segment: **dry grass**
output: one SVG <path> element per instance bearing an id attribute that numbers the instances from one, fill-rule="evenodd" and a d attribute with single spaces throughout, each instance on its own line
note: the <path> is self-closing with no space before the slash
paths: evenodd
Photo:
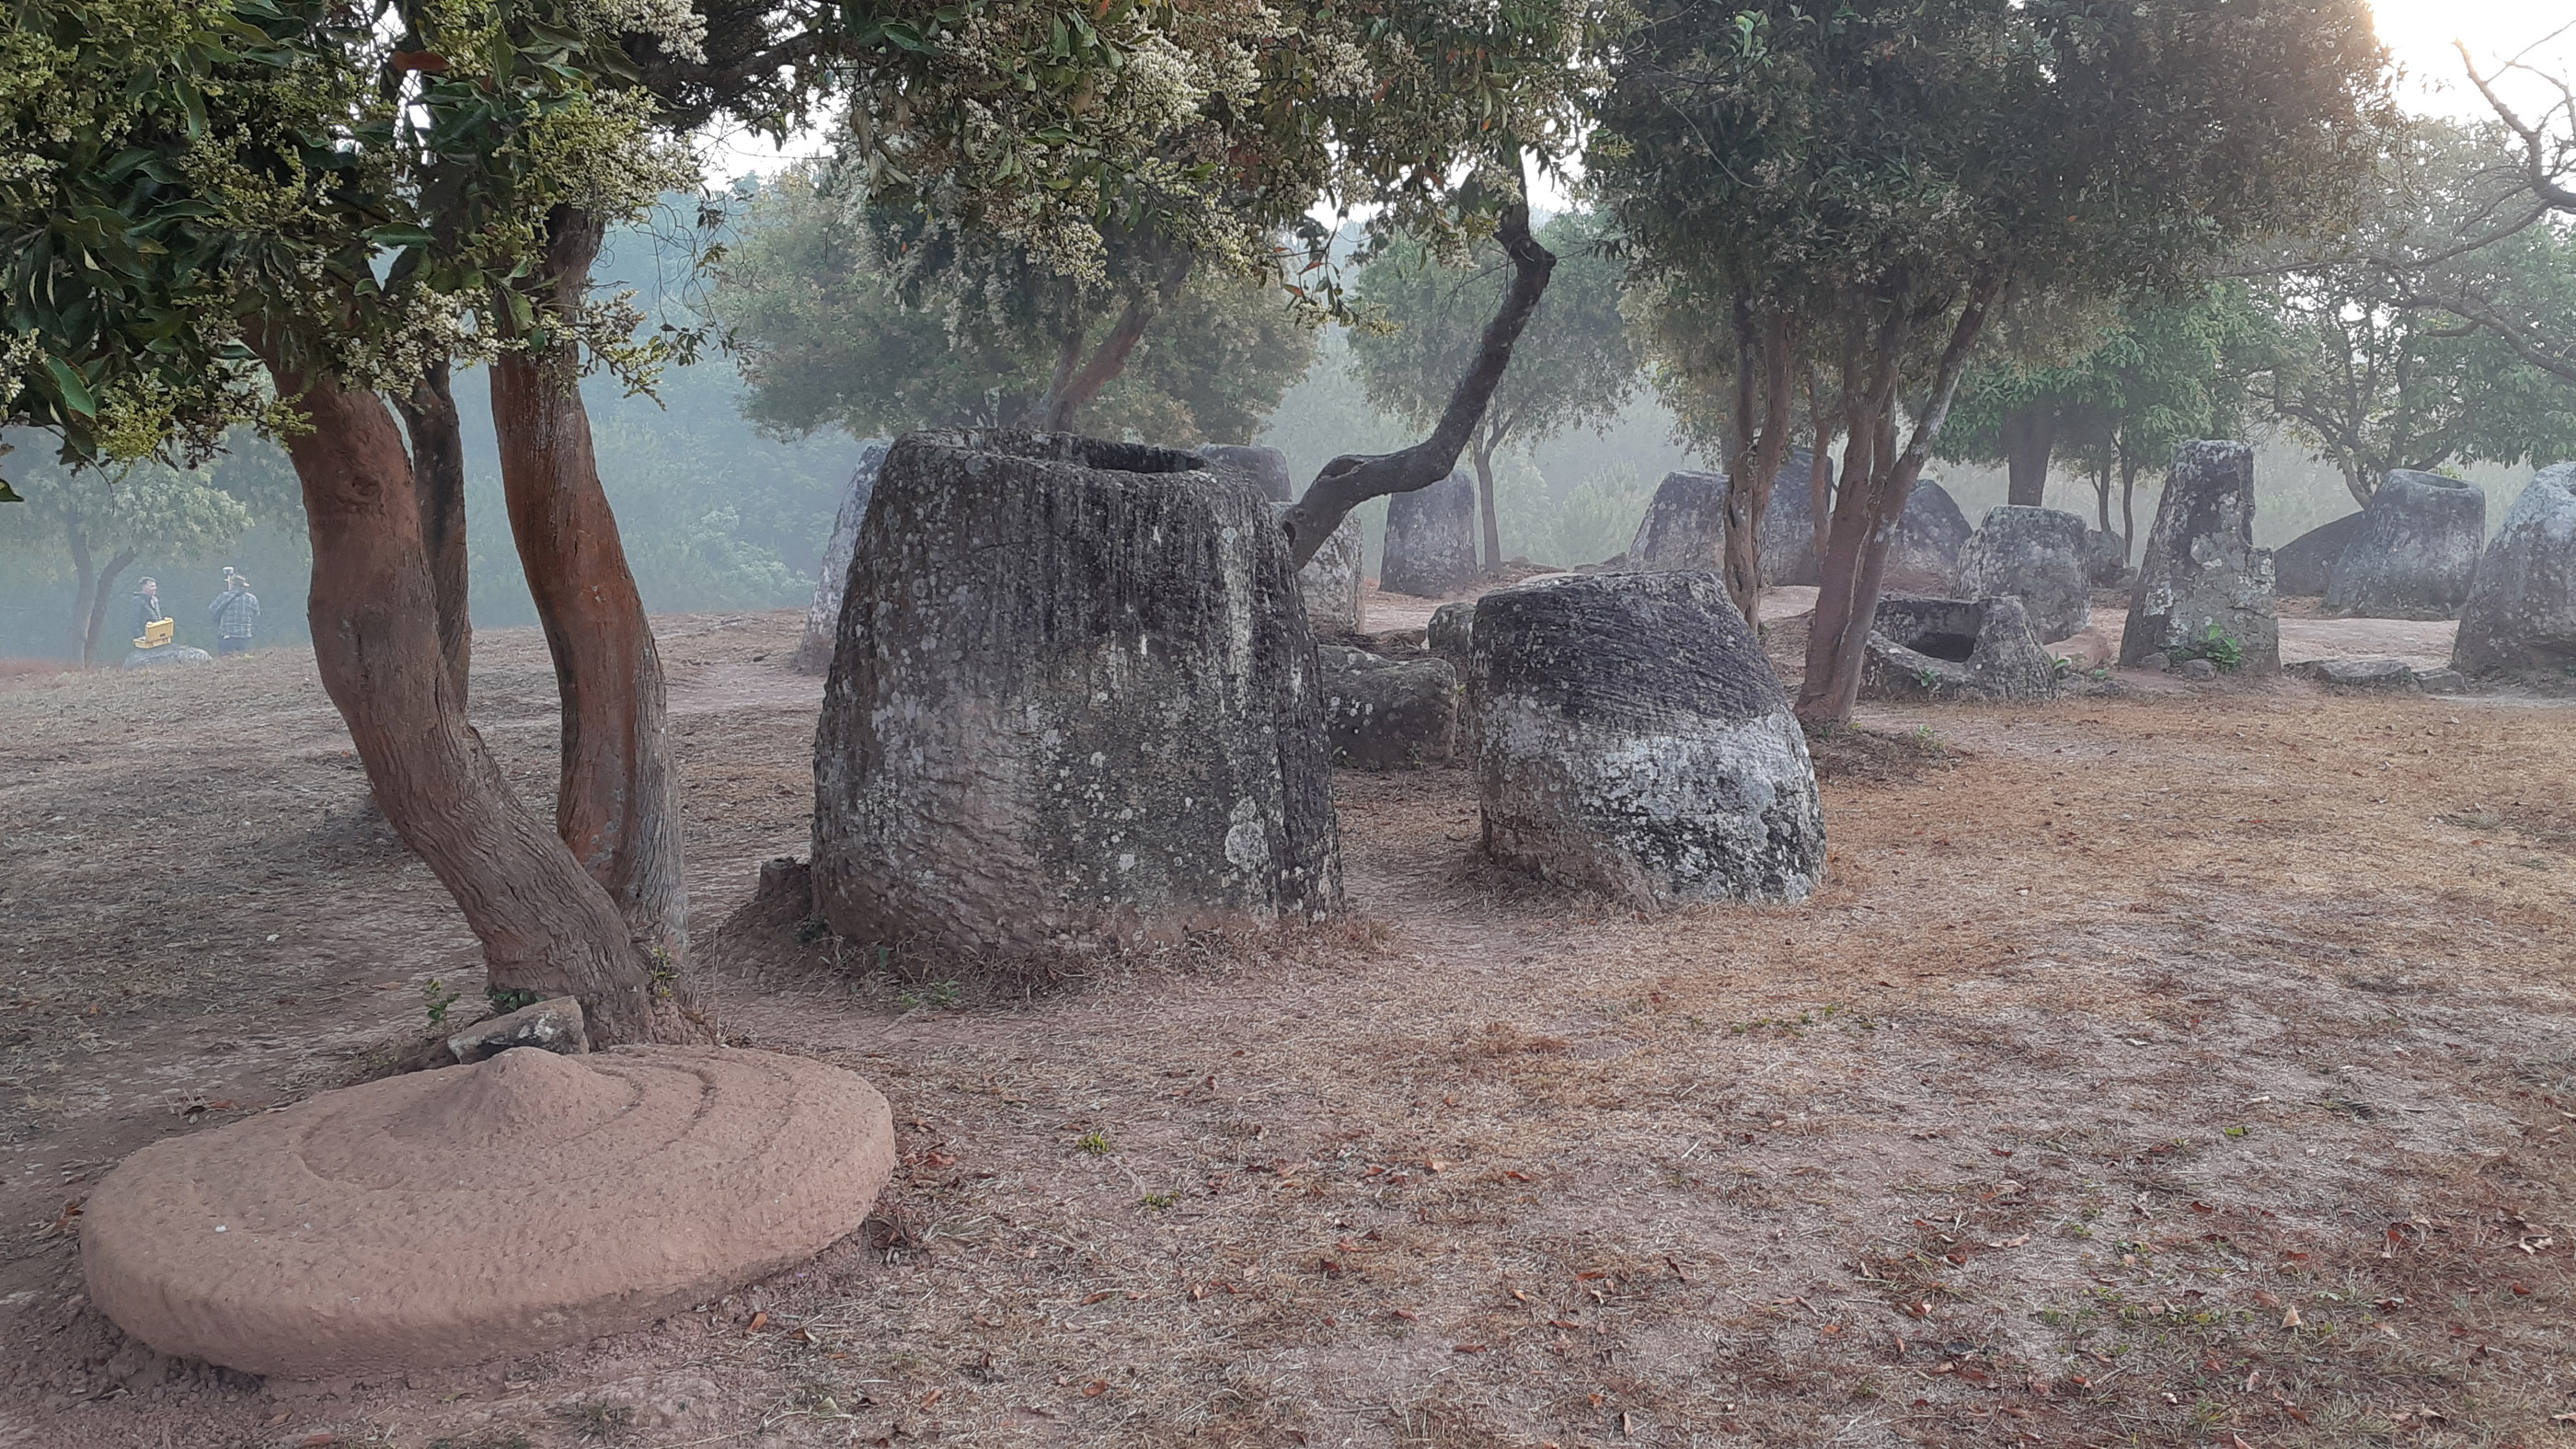
<path id="1" fill-rule="evenodd" d="M 765 857 L 801 848 L 811 686 L 764 671 L 793 639 L 787 617 L 673 627 L 702 939 L 727 1032 L 865 1071 L 894 1101 L 903 1166 L 867 1228 L 803 1271 L 646 1331 L 488 1370 L 299 1388 L 142 1364 L 79 1302 L 65 1233 L 21 1239 L 0 1283 L 20 1363 L 0 1370 L 0 1419 L 32 1445 L 498 1441 L 569 1446 L 601 1409 L 630 1444 L 1565 1445 L 1778 1444 L 2540 1445 L 2567 1442 L 2576 1089 L 2565 802 L 2576 798 L 2576 714 L 2436 700 L 2328 699 L 2294 686 L 2038 708 L 1888 711 L 1822 748 L 1834 864 L 1828 888 L 1798 907 L 1709 908 L 1653 920 L 1475 865 L 1473 795 L 1461 771 L 1342 779 L 1351 922 L 1114 964 L 1049 995 L 939 998 L 774 928 L 717 929 Z M 45 960 L 22 974 L 11 1220 L 51 1221 L 70 1165 L 107 1160 L 182 1117 L 136 1115 L 159 1085 L 253 1106 L 303 1089 L 412 1014 L 428 974 L 475 984 L 446 904 L 367 837 L 354 775 L 329 763 L 329 716 L 282 662 L 222 706 L 85 681 L 0 701 L 11 928 Z M 182 803 L 242 829 L 261 868 L 193 897 L 56 844 L 40 822 L 179 818 Z M 483 640 L 490 730 L 536 795 L 551 735 L 533 639 Z M 121 755 L 89 714 L 241 708 L 224 738 L 251 766 L 173 746 Z M 134 921 L 181 912 L 203 948 L 187 970 Z M 301 950 L 252 950 L 283 919 Z"/>

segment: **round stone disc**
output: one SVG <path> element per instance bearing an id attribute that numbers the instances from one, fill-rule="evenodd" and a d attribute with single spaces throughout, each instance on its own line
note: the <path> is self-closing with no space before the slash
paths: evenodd
<path id="1" fill-rule="evenodd" d="M 579 1057 L 517 1048 L 479 1064 L 418 1073 L 322 1094 L 290 1108 L 142 1149 L 108 1175 L 84 1206 L 81 1253 L 91 1298 L 109 1318 L 156 1350 L 256 1373 L 316 1377 L 471 1363 L 636 1327 L 806 1260 L 861 1224 L 895 1165 L 887 1102 L 863 1078 L 819 1062 L 770 1053 L 715 1048 L 623 1047 Z"/>

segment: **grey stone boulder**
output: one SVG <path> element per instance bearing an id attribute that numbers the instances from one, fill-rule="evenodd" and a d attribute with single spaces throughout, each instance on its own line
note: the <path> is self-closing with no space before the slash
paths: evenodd
<path id="1" fill-rule="evenodd" d="M 173 644 L 166 644 L 150 650 L 132 650 L 120 665 L 122 669 L 140 669 L 210 664 L 214 662 L 214 656 L 206 650 Z"/>
<path id="2" fill-rule="evenodd" d="M 1868 642 L 1861 687 L 1863 699 L 1987 701 L 2036 701 L 2057 697 L 2060 677 L 2054 661 L 2032 632 L 2022 602 L 2006 595 L 1965 601 L 1890 594 L 1879 601 Z"/>
<path id="3" fill-rule="evenodd" d="M 1468 728 L 1482 814 L 1482 848 L 1495 862 L 1649 907 L 1706 899 L 1801 900 L 1813 890 L 1825 864 L 1825 836 L 1817 787 L 1804 736 L 1753 634 L 1712 572 L 1559 575 L 1496 590 L 1478 600 L 1467 672 Z"/>
<path id="4" fill-rule="evenodd" d="M 1443 597 L 1469 587 L 1477 579 L 1476 488 L 1472 475 L 1461 471 L 1423 489 L 1391 496 L 1378 585 L 1382 591 L 1431 598 Z"/>
<path id="5" fill-rule="evenodd" d="M 2468 596 L 2485 541 L 2485 494 L 2464 480 L 2410 470 L 2394 470 L 2385 477 L 2364 511 L 2362 528 L 2328 569 L 2327 608 L 2335 612 L 2369 617 L 2426 620 L 2457 618 Z"/>
<path id="6" fill-rule="evenodd" d="M 1920 479 L 1909 496 L 1890 545 L 1887 566 L 1889 577 L 1912 587 L 1937 587 L 1954 573 L 1962 550 L 1973 531 L 1953 496 L 1936 479 Z M 1793 448 L 1776 475 L 1758 534 L 1765 585 L 1817 585 L 1821 578 L 1815 549 L 1810 450 Z"/>
<path id="7" fill-rule="evenodd" d="M 585 1018 L 577 998 L 565 997 L 543 1001 L 482 1021 L 446 1038 L 446 1047 L 458 1063 L 477 1063 L 512 1048 L 529 1047 L 568 1056 L 590 1051 Z"/>
<path id="8" fill-rule="evenodd" d="M 1364 562 L 1364 536 L 1359 518 L 1348 515 L 1298 574 L 1299 589 L 1312 631 L 1319 636 L 1353 635 L 1363 632 L 1365 623 L 1362 589 Z M 1288 505 L 1276 503 L 1273 514 L 1283 513 Z"/>
<path id="9" fill-rule="evenodd" d="M 2462 673 L 2545 671 L 2562 674 L 2576 664 L 2576 463 L 2564 463 L 2542 470 L 2524 488 L 2485 551 L 2461 614 L 2452 663 Z"/>
<path id="10" fill-rule="evenodd" d="M 2252 545 L 2255 506 L 2252 449 L 2242 443 L 2198 439 L 2178 444 L 2150 536 L 2143 552 L 2121 643 L 2120 663 L 2130 666 L 2159 651 L 2174 660 L 2209 659 L 2250 672 L 2278 672 L 2280 661 L 2271 554 Z"/>
<path id="11" fill-rule="evenodd" d="M 1192 453 L 1058 434 L 996 431 L 912 433 L 890 451 L 852 559 L 850 593 L 818 723 L 811 879 L 815 908 L 838 934 L 864 942 L 997 959 L 1089 954 L 1131 943 L 1329 913 L 1342 892 L 1316 652 L 1271 503 L 1248 484 L 1218 478 Z"/>
<path id="12" fill-rule="evenodd" d="M 1285 504 L 1294 502 L 1295 488 L 1284 453 L 1276 448 L 1237 445 L 1207 444 L 1196 450 L 1218 476 L 1251 485 L 1264 498 L 1272 503 Z"/>
<path id="13" fill-rule="evenodd" d="M 1727 476 L 1721 473 L 1677 471 L 1666 474 L 1649 504 L 1623 561 L 1625 568 L 1638 571 L 1696 569 L 1723 572 L 1723 552 L 1726 529 Z"/>
<path id="14" fill-rule="evenodd" d="M 2313 528 L 2274 551 L 2275 585 L 2276 595 L 2321 598 L 2328 592 L 2330 571 L 2347 547 L 2359 536 L 2366 522 L 2365 513 L 2353 513 Z"/>
<path id="15" fill-rule="evenodd" d="M 2071 636 L 2089 624 L 2091 592 L 2085 525 L 2079 516 L 2058 510 L 2019 505 L 1993 507 L 1960 551 L 1948 592 L 1960 598 L 2012 597 L 2022 602 L 2030 629 L 2043 644 Z"/>
<path id="16" fill-rule="evenodd" d="M 2388 657 L 2350 657 L 2309 661 L 2288 672 L 2331 686 L 2350 689 L 2411 690 L 2420 687 L 2418 672 L 2402 660 Z"/>
<path id="17" fill-rule="evenodd" d="M 802 637 L 790 663 L 795 672 L 820 676 L 829 670 L 853 548 L 871 499 L 879 470 L 891 445 L 887 439 L 870 439 L 862 443 L 859 458 L 846 488 L 818 570 L 816 588 Z"/>
<path id="18" fill-rule="evenodd" d="M 2127 543 L 2118 535 L 2102 529 L 2087 528 L 2085 535 L 2085 559 L 2088 581 L 2096 587 L 2116 587 L 2126 582 L 2130 574 Z"/>
<path id="19" fill-rule="evenodd" d="M 1476 605 L 1474 601 L 1458 601 L 1441 605 L 1433 612 L 1426 631 L 1425 646 L 1429 652 L 1464 668 L 1469 653 Z"/>
<path id="20" fill-rule="evenodd" d="M 1455 756 L 1458 706 L 1458 670 L 1449 660 L 1427 655 L 1395 660 L 1345 645 L 1318 645 L 1328 745 L 1334 765 L 1371 770 L 1420 767 L 1447 763 Z"/>

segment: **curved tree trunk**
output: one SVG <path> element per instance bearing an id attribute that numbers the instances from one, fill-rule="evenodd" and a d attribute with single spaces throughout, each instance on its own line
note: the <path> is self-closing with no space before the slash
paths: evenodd
<path id="1" fill-rule="evenodd" d="M 1470 449 L 1476 472 L 1482 537 L 1483 573 L 1489 578 L 1500 578 L 1503 563 L 1499 535 L 1499 524 L 1493 458 L 1501 443 L 1504 429 L 1492 426 L 1490 417 Z"/>
<path id="2" fill-rule="evenodd" d="M 99 661 L 106 623 L 113 605 L 115 584 L 124 569 L 132 565 L 137 555 L 132 550 L 119 552 L 97 571 L 91 585 L 90 607 L 83 642 L 83 662 L 85 666 L 95 665 Z"/>
<path id="3" fill-rule="evenodd" d="M 409 395 L 391 399 L 403 418 L 410 441 L 414 480 L 419 500 L 423 541 L 433 589 L 442 657 L 461 704 L 466 699 L 471 647 L 464 487 L 465 483 L 461 422 L 452 393 L 449 363 L 444 358 L 433 363 Z"/>
<path id="4" fill-rule="evenodd" d="M 310 417 L 312 428 L 287 443 L 302 488 L 314 563 L 309 608 L 318 673 L 348 727 L 380 809 L 453 895 L 482 945 L 493 986 L 580 998 L 594 1039 L 607 1042 L 696 1039 L 667 982 L 632 940 L 615 902 L 582 869 L 555 834 L 520 803 L 469 723 L 443 654 L 436 591 L 422 530 L 421 502 L 393 415 L 380 397 L 301 376 L 272 356 L 278 388 Z"/>
<path id="5" fill-rule="evenodd" d="M 674 1000 L 692 1008 L 677 772 L 668 752 L 664 682 L 654 641 L 598 471 L 572 343 L 560 334 L 534 351 L 504 351 L 493 365 L 491 398 L 507 507 L 519 553 L 548 640 L 561 696 L 562 767 L 557 804 L 557 830 L 576 858 L 616 901 L 638 948 L 651 958 Z M 561 208 L 550 220 L 548 267 L 561 315 L 577 309 L 604 232 L 598 218 Z"/>

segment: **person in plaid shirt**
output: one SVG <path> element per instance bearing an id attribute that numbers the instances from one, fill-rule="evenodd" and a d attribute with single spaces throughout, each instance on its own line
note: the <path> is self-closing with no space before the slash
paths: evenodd
<path id="1" fill-rule="evenodd" d="M 252 646 L 252 636 L 261 610 L 256 595 L 249 590 L 247 576 L 226 568 L 226 591 L 215 599 L 208 610 L 217 635 L 217 655 L 226 656 L 247 652 Z"/>

